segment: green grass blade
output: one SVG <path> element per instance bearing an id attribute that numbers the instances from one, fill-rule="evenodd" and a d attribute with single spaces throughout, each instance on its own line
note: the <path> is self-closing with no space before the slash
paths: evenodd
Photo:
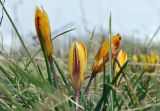
<path id="1" fill-rule="evenodd" d="M 88 51 L 87 49 L 88 54 L 87 52 L 87 57 L 89 57 L 89 53 L 92 46 L 92 42 L 94 37 L 95 30 L 95 26 L 94 28 L 91 35 L 88 45 Z"/>
<path id="2" fill-rule="evenodd" d="M 139 105 L 138 97 L 137 96 L 131 83 L 129 79 L 126 78 L 126 75 L 123 75 L 125 81 L 127 85 L 127 87 L 129 90 L 130 93 L 131 91 L 131 95 L 128 96 L 131 96 L 130 99 L 131 97 L 135 99 L 133 100 L 136 101 L 132 103 L 135 105 Z"/>
<path id="3" fill-rule="evenodd" d="M 104 88 L 105 86 L 105 90 L 102 95 L 94 110 L 95 111 L 100 111 L 101 108 L 104 101 L 107 102 L 104 100 L 108 100 L 108 97 L 110 90 L 113 88 L 108 84 L 109 85 L 105 84 Z M 121 67 L 121 69 L 120 70 L 113 79 L 111 83 L 111 85 L 114 85 L 121 74 L 127 65 L 128 61 Z"/>
<path id="4" fill-rule="evenodd" d="M 143 78 L 141 77 L 145 74 L 144 73 L 143 71 L 138 78 L 133 86 L 134 88 L 136 86 L 138 82 Z"/>
<path id="5" fill-rule="evenodd" d="M 30 59 L 27 64 L 25 68 L 26 69 L 30 64 L 33 60 L 36 55 L 42 50 L 40 48 Z M 58 37 L 63 35 L 76 29 L 77 28 L 73 28 L 73 29 L 68 30 L 61 33 L 57 35 L 53 38 L 51 39 L 53 40 L 57 38 Z"/>
<path id="6" fill-rule="evenodd" d="M 27 64 L 26 63 L 25 69 L 25 71 L 33 60 L 34 58 L 41 50 L 38 50 L 30 59 Z"/>
<path id="7" fill-rule="evenodd" d="M 113 96 L 116 104 L 118 108 L 119 111 L 121 108 L 120 104 L 119 103 L 116 95 L 116 91 L 113 90 Z"/>
<path id="8" fill-rule="evenodd" d="M 47 69 L 48 79 L 49 83 L 52 85 L 53 85 L 54 88 L 53 80 L 53 76 L 51 74 L 51 70 L 48 58 L 46 46 L 44 42 L 43 35 L 42 37 L 42 33 L 40 30 L 40 35 L 39 39 L 41 46 L 44 57 Z"/>
<path id="9" fill-rule="evenodd" d="M 42 78 L 42 80 L 46 81 L 45 80 L 45 79 L 43 75 L 39 66 L 38 64 L 37 66 L 38 70 Z"/>
<path id="10" fill-rule="evenodd" d="M 15 81 L 4 68 L 0 65 L 0 69 L 1 71 L 7 78 L 12 84 L 13 84 L 17 83 Z"/>
<path id="11" fill-rule="evenodd" d="M 48 83 L 44 82 L 43 80 L 38 78 L 31 74 L 25 71 L 21 68 L 15 64 L 8 63 L 8 65 L 11 71 L 15 74 L 17 78 L 22 79 L 23 79 L 24 82 L 27 82 L 31 83 L 36 86 L 42 89 L 47 92 L 49 92 L 53 94 L 54 94 L 53 86 Z"/>
<path id="12" fill-rule="evenodd" d="M 0 1 L 0 3 L 2 7 L 8 18 L 11 23 L 11 24 L 13 27 L 13 28 L 18 36 L 19 39 L 21 43 L 28 55 L 31 60 L 31 56 L 28 50 L 27 51 L 27 47 L 25 45 L 25 43 L 24 43 L 22 38 L 19 32 L 14 23 L 12 19 L 8 13 L 4 5 L 1 0 Z M 36 70 L 38 71 L 35 64 L 33 60 L 32 61 L 32 62 Z"/>
<path id="13" fill-rule="evenodd" d="M 55 64 L 57 69 L 58 69 L 59 73 L 60 74 L 62 79 L 66 86 L 68 86 L 68 83 L 64 75 L 65 75 L 65 74 L 62 69 L 61 69 L 59 65 L 55 59 L 54 57 L 53 60 Z"/>
<path id="14" fill-rule="evenodd" d="M 137 87 L 141 89 L 143 93 L 146 92 L 142 86 L 138 83 L 137 82 Z M 146 95 L 149 99 L 150 101 L 155 102 L 155 101 L 147 92 Z M 131 79 L 131 77 L 129 75 L 128 77 Z M 133 80 L 134 83 L 137 81 Z"/>
<path id="15" fill-rule="evenodd" d="M 111 23 L 112 23 L 111 19 L 112 21 L 111 14 L 110 12 L 109 23 L 109 61 L 110 75 L 110 84 L 113 78 L 113 69 L 112 56 L 112 32 L 111 31 L 112 27 Z M 111 110 L 113 111 L 114 109 L 114 103 L 113 98 L 112 89 L 111 92 L 109 93 L 111 93 L 110 97 L 111 101 Z"/>
<path id="16" fill-rule="evenodd" d="M 113 79 L 111 84 L 114 85 L 119 77 L 123 72 L 127 65 L 129 61 L 125 61 L 127 62 L 120 68 L 120 70 Z"/>
<path id="17" fill-rule="evenodd" d="M 77 28 L 73 28 L 73 29 L 68 30 L 61 33 L 57 35 L 53 38 L 51 39 L 53 40 L 60 36 L 72 31 L 76 29 Z"/>
<path id="18" fill-rule="evenodd" d="M 2 100 L 7 101 L 7 104 L 11 104 L 15 106 L 17 110 L 22 111 L 27 111 L 21 106 L 20 102 L 19 104 L 15 98 L 12 98 L 13 92 L 14 91 L 10 91 L 9 85 L 8 87 L 6 83 L 4 85 L 4 81 L 3 83 L 1 78 L 0 81 L 0 91 L 3 95 L 4 93 L 4 97 L 5 95 L 8 99 L 9 100 L 5 99 Z M 11 105 L 10 107 L 12 108 Z M 4 106 L 3 105 L 3 107 L 4 107 Z M 10 109 L 10 108 L 9 107 L 9 109 Z"/>
<path id="19" fill-rule="evenodd" d="M 104 101 L 105 98 L 106 100 L 106 96 L 107 98 L 111 89 L 112 88 L 108 85 L 104 84 L 105 89 L 104 92 L 101 97 L 94 110 L 95 111 L 101 111 L 101 108 Z"/>
<path id="20" fill-rule="evenodd" d="M 139 98 L 139 101 L 143 100 L 146 96 L 148 92 L 150 89 L 149 87 Z"/>
<path id="21" fill-rule="evenodd" d="M 131 94 L 129 89 L 125 84 L 125 88 L 127 92 L 128 96 L 130 100 L 129 104 L 131 105 L 131 103 L 134 107 L 135 103 L 133 99 L 132 94 Z"/>

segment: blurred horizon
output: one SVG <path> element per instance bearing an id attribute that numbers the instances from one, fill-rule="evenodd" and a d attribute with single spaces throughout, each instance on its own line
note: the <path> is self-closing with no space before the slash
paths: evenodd
<path id="1" fill-rule="evenodd" d="M 135 38 L 144 42 L 152 36 L 160 24 L 160 1 L 156 0 L 131 0 L 133 1 L 125 0 L 86 0 L 88 1 L 82 0 L 66 0 L 68 1 L 61 0 L 57 0 L 47 1 L 43 2 L 43 0 L 36 1 L 30 0 L 24 1 L 26 0 L 18 0 L 14 1 L 5 1 L 5 6 L 10 15 L 14 21 L 19 31 L 26 41 L 30 41 L 36 34 L 34 26 L 34 15 L 36 6 L 43 7 L 46 11 L 49 17 L 52 33 L 52 37 L 59 33 L 69 29 L 76 28 L 76 29 L 65 36 L 69 36 L 78 40 L 86 40 L 86 35 L 90 35 L 95 27 L 95 33 L 106 35 L 108 34 L 108 24 L 110 12 L 112 16 L 112 30 L 113 34 L 118 33 L 125 35 L 125 38 L 132 37 L 134 36 Z M 3 41 L 5 46 L 10 47 L 11 42 L 13 34 L 12 27 L 4 12 L 4 17 L 2 23 L 0 27 L 0 32 L 3 37 Z M 67 42 L 68 38 L 64 37 L 61 37 L 57 39 L 58 43 L 62 43 L 61 41 Z M 159 42 L 158 35 L 154 41 Z M 78 37 L 81 36 L 81 38 Z"/>

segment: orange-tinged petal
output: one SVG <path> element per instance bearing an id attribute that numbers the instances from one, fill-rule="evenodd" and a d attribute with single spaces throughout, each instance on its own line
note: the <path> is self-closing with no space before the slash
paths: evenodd
<path id="1" fill-rule="evenodd" d="M 68 63 L 70 75 L 74 89 L 76 90 L 80 90 L 82 83 L 84 80 L 86 68 L 87 60 L 87 54 L 85 46 L 84 47 L 83 43 L 78 42 L 74 42 L 73 44 L 72 42 L 69 52 L 69 56 Z"/>
<path id="2" fill-rule="evenodd" d="M 51 38 L 51 34 L 50 25 L 47 13 L 42 9 L 42 10 L 37 7 L 35 13 L 35 26 L 38 38 L 39 36 L 40 38 L 40 34 L 41 32 L 44 42 L 44 43 L 46 47 L 48 57 L 51 58 L 53 51 L 53 47 Z"/>
<path id="3" fill-rule="evenodd" d="M 118 53 L 118 55 L 117 55 L 117 61 L 118 61 L 118 63 L 116 63 L 116 65 L 115 65 L 115 75 L 114 76 L 116 76 L 117 73 L 120 71 L 120 67 L 122 67 L 126 63 L 127 60 L 127 55 L 126 52 L 121 50 L 120 52 Z M 118 87 L 122 77 L 122 74 L 120 74 L 119 78 L 117 79 L 116 85 Z M 120 65 L 120 67 L 119 66 Z M 119 63 L 119 64 L 118 63 Z"/>
<path id="4" fill-rule="evenodd" d="M 103 60 L 105 63 L 109 61 L 109 40 L 105 40 L 99 49 L 95 57 L 95 63 L 93 64 L 92 71 L 93 69 L 92 73 L 93 75 L 91 76 L 94 76 L 98 73 L 102 71 L 103 65 Z M 117 54 L 119 50 L 121 38 L 122 37 L 118 34 L 112 37 L 112 57 L 114 58 Z"/>

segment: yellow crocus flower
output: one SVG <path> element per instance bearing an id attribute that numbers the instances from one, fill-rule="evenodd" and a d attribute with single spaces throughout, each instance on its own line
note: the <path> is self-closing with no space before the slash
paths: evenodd
<path id="1" fill-rule="evenodd" d="M 95 57 L 95 61 L 96 60 L 94 64 L 93 63 L 92 71 L 92 75 L 94 76 L 98 73 L 102 71 L 103 67 L 103 60 L 105 63 L 109 61 L 109 40 L 105 40 L 99 49 Z M 112 58 L 114 58 L 117 54 L 119 51 L 120 44 L 121 38 L 122 37 L 118 34 L 113 37 L 112 38 Z"/>
<path id="2" fill-rule="evenodd" d="M 53 47 L 51 37 L 51 32 L 50 25 L 49 21 L 48 16 L 44 9 L 42 9 L 42 10 L 37 7 L 36 6 L 35 17 L 35 26 L 38 38 L 39 36 L 39 39 L 41 34 L 44 41 L 44 45 L 45 44 L 48 57 L 49 61 L 51 59 L 53 51 Z"/>
<path id="3" fill-rule="evenodd" d="M 153 64 L 157 64 L 159 61 L 159 57 L 157 53 L 151 53 L 149 56 L 148 63 Z M 156 68 L 156 66 L 148 66 L 148 72 L 149 72 L 152 73 L 150 72 L 155 72 Z"/>
<path id="4" fill-rule="evenodd" d="M 135 56 L 134 58 L 134 55 L 132 58 L 133 62 L 138 62 L 143 63 L 143 65 L 141 65 L 141 67 L 144 73 L 145 72 L 149 72 L 150 73 L 155 72 L 156 68 L 156 66 L 152 66 L 153 63 L 153 65 L 158 63 L 159 61 L 159 57 L 157 53 L 153 52 L 150 54 L 144 54 L 138 55 L 137 59 L 138 58 L 136 61 L 134 61 Z"/>
<path id="5" fill-rule="evenodd" d="M 157 53 L 152 52 L 150 55 L 150 59 L 149 62 L 153 64 L 155 64 L 159 62 L 159 57 Z"/>
<path id="6" fill-rule="evenodd" d="M 134 54 L 132 57 L 132 62 L 134 63 L 138 62 L 138 56 Z"/>
<path id="7" fill-rule="evenodd" d="M 73 88 L 74 86 L 75 91 L 80 90 L 83 80 L 84 82 L 86 68 L 87 60 L 87 54 L 86 49 L 83 43 L 79 42 L 73 42 L 71 45 L 69 52 L 69 56 L 68 63 L 70 75 L 72 82 Z"/>
<path id="8" fill-rule="evenodd" d="M 116 63 L 115 68 L 115 75 L 114 76 L 116 76 L 116 74 L 120 71 L 120 67 L 121 67 L 126 63 L 127 59 L 127 53 L 124 51 L 122 50 L 118 53 L 117 58 L 117 62 L 119 63 Z M 122 75 L 121 73 L 118 79 L 117 78 L 116 87 L 120 86 L 119 85 L 122 77 Z"/>
<path id="9" fill-rule="evenodd" d="M 140 55 L 139 56 L 139 62 L 144 63 L 146 63 L 147 64 L 149 59 L 149 56 L 147 55 L 142 54 Z M 144 65 L 143 64 L 142 68 L 144 72 L 149 70 L 147 69 L 149 68 L 148 65 Z"/>
<path id="10" fill-rule="evenodd" d="M 97 73 L 101 72 L 103 68 L 103 63 L 107 63 L 109 60 L 109 40 L 105 40 L 99 49 L 95 57 L 95 62 L 92 67 L 92 76 L 91 74 L 90 79 L 87 86 L 86 87 L 85 92 L 88 96 L 89 88 L 93 78 L 95 77 Z M 120 34 L 115 34 L 117 35 L 113 36 L 111 42 L 112 40 L 112 58 L 115 58 L 119 51 L 121 38 Z"/>

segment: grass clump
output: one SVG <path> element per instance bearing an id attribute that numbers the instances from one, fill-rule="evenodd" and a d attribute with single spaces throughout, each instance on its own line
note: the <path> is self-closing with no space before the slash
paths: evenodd
<path id="1" fill-rule="evenodd" d="M 111 28 L 111 15 L 109 21 L 109 38 L 104 41 L 97 51 L 95 58 L 91 60 L 90 56 L 95 54 L 91 51 L 94 49 L 93 44 L 95 36 L 95 27 L 91 34 L 91 38 L 86 49 L 84 44 L 80 42 L 73 42 L 70 49 L 69 56 L 69 68 L 67 67 L 67 63 L 62 60 L 51 51 L 55 49 L 52 44 L 52 40 L 71 31 L 76 29 L 71 29 L 63 32 L 52 38 L 50 34 L 46 31 L 50 30 L 45 28 L 43 23 L 46 19 L 39 21 L 38 17 L 36 18 L 37 22 L 36 26 L 40 44 L 41 48 L 36 52 L 32 55 L 28 50 L 10 15 L 8 13 L 1 0 L 0 2 L 2 7 L 4 11 L 12 25 L 21 43 L 28 55 L 29 60 L 22 58 L 17 61 L 1 51 L 0 74 L 0 110 L 19 111 L 49 111 L 53 110 L 60 111 L 70 111 L 74 110 L 79 111 L 104 111 L 127 110 L 131 111 L 144 110 L 159 110 L 160 106 L 159 97 L 159 75 L 157 74 L 158 70 L 155 66 L 155 64 L 158 65 L 158 55 L 156 55 L 156 61 L 152 55 L 155 56 L 154 54 L 150 54 L 149 60 L 146 52 L 147 61 L 142 61 L 138 58 L 136 62 L 130 59 L 133 54 L 127 53 L 128 49 L 120 42 L 124 39 L 118 34 L 112 37 Z M 34 58 L 38 56 L 43 60 L 37 62 Z M 142 70 L 147 68 L 155 70 L 150 71 Z M 43 56 L 37 55 L 37 54 L 42 51 Z M 93 64 L 86 61 L 89 60 L 93 61 Z M 87 86 L 88 78 L 90 78 L 90 81 Z M 146 63 L 152 64 L 151 67 Z M 44 12 L 45 16 L 46 18 L 46 12 Z M 144 64 L 140 64 L 141 61 Z M 40 26 L 40 21 L 42 23 Z M 50 35 L 45 35 L 46 33 Z M 87 73 L 91 73 L 91 75 Z"/>

